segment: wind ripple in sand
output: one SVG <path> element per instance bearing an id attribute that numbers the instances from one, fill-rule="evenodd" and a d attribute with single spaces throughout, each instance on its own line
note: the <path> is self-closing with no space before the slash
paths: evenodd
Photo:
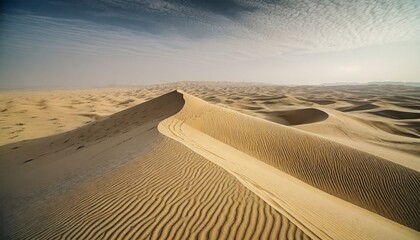
<path id="1" fill-rule="evenodd" d="M 106 147 L 106 141 L 114 140 L 115 151 L 121 155 L 128 150 L 142 145 L 129 145 L 147 137 L 141 131 L 151 132 L 148 130 L 139 130 L 147 121 L 138 127 L 136 118 L 140 117 L 144 112 L 148 112 L 149 123 L 154 125 L 152 137 L 146 140 L 156 143 L 151 147 L 147 144 L 147 151 L 131 160 L 127 165 L 123 165 L 96 181 L 87 180 L 72 191 L 56 197 L 41 196 L 41 201 L 31 201 L 29 192 L 27 205 L 33 205 L 31 209 L 21 212 L 14 212 L 14 216 L 21 219 L 18 225 L 10 226 L 4 239 L 198 239 L 310 239 L 307 235 L 287 218 L 278 213 L 274 209 L 223 169 L 178 143 L 161 135 L 157 135 L 156 127 L 163 112 L 174 111 L 173 106 L 182 107 L 183 99 L 179 93 L 170 93 L 161 97 L 111 116 L 105 119 L 69 133 L 25 143 L 40 150 L 41 145 L 51 139 L 61 142 L 71 136 L 71 143 L 82 134 L 101 127 L 112 133 L 105 136 L 102 142 L 85 142 L 85 147 L 81 150 L 74 150 L 71 154 L 67 148 L 66 161 L 78 158 L 82 151 L 94 153 L 94 158 L 106 161 L 118 161 L 109 157 L 107 152 L 102 150 Z M 54 162 L 44 165 L 45 159 L 36 159 L 24 166 L 37 172 L 37 168 L 50 167 L 60 161 L 53 158 Z M 133 132 L 139 132 L 134 138 L 121 130 L 128 128 Z M 92 159 L 86 158 L 83 164 L 87 164 Z M 28 146 L 19 146 L 22 150 Z M 49 155 L 54 156 L 53 152 L 49 151 Z M 127 126 L 126 122 L 132 123 Z"/>
<path id="2" fill-rule="evenodd" d="M 412 228 L 420 230 L 420 200 L 415 193 L 420 192 L 420 173 L 416 171 L 364 152 L 294 129 L 274 124 L 211 105 L 192 96 L 184 95 L 188 107 L 180 114 L 176 115 L 182 122 L 216 139 L 267 163 L 301 180 L 326 192 Z"/>
<path id="3" fill-rule="evenodd" d="M 23 237 L 13 236 L 22 239 L 175 239 L 285 239 L 289 236 L 293 239 L 309 239 L 304 233 L 286 218 L 282 216 L 222 169 L 214 164 L 195 154 L 169 139 L 164 138 L 154 151 L 142 157 L 132 164 L 119 170 L 107 178 L 112 179 L 95 190 L 93 195 L 85 191 L 84 196 L 73 200 L 73 204 L 49 213 L 49 217 L 24 226 L 19 232 Z M 184 153 L 173 156 L 173 152 Z M 43 211 L 50 212 L 47 206 Z"/>
<path id="4" fill-rule="evenodd" d="M 419 214 L 417 193 L 420 189 L 420 179 L 417 171 L 381 158 L 306 132 L 248 116 L 206 103 L 187 94 L 173 92 L 67 133 L 1 147 L 0 154 L 3 158 L 1 170 L 2 183 L 10 183 L 16 180 L 26 180 L 8 187 L 8 193 L 14 193 L 14 188 L 29 191 L 6 197 L 11 202 L 24 199 L 28 207 L 13 212 L 12 221 L 3 221 L 3 229 L 11 239 L 37 239 L 52 238 L 75 239 L 129 239 L 133 238 L 172 239 L 207 238 L 218 239 L 293 239 L 312 238 L 339 239 L 418 239 Z M 33 188 L 38 183 L 41 190 L 56 179 L 59 185 L 70 181 L 71 175 L 65 175 L 66 171 L 82 176 L 92 160 L 118 166 L 105 174 L 103 179 L 88 178 L 73 182 L 73 190 L 58 196 L 47 192 L 34 201 Z M 177 142 L 160 135 L 156 127 L 162 123 L 178 137 Z M 48 175 L 56 176 L 45 182 L 40 181 Z M 211 163 L 214 158 L 219 158 L 219 163 Z M 119 163 L 129 156 L 128 163 Z M 30 174 L 25 179 L 18 174 Z M 227 168 L 229 164 L 239 172 Z M 3 206 L 1 211 L 10 211 Z M 2 189 L 2 199 L 6 195 Z"/>

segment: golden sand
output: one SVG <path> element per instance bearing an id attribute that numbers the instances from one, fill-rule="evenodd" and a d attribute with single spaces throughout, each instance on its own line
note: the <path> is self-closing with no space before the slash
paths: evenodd
<path id="1" fill-rule="evenodd" d="M 145 87 L 140 89 L 115 89 L 80 91 L 10 92 L 0 94 L 1 113 L 0 191 L 3 239 L 260 239 L 418 239 L 420 227 L 420 166 L 419 97 L 417 89 L 400 86 L 290 87 L 211 83 L 180 83 Z"/>

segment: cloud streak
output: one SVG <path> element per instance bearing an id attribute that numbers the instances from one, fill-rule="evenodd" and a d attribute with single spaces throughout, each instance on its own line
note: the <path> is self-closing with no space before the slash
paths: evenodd
<path id="1" fill-rule="evenodd" d="M 71 1 L 57 0 L 36 2 L 31 0 L 8 0 L 3 4 L 1 16 L 0 49 L 4 54 L 0 58 L 0 70 L 8 72 L 1 80 L 17 77 L 12 67 L 17 64 L 29 63 L 29 59 L 44 58 L 51 55 L 68 56 L 75 59 L 85 57 L 103 59 L 132 59 L 144 65 L 155 64 L 165 68 L 180 65 L 198 66 L 197 68 L 211 67 L 246 64 L 250 62 L 271 66 L 294 56 L 303 56 L 312 54 L 333 52 L 400 43 L 420 42 L 420 2 L 416 0 L 377 0 L 373 1 L 351 0 L 347 1 L 331 0 L 283 0 L 279 1 L 265 0 L 78 0 Z M 201 75 L 188 76 L 184 78 L 196 77 Z"/>
<path id="2" fill-rule="evenodd" d="M 31 1 L 23 0 L 7 1 L 4 7 L 10 11 L 25 11 L 38 16 L 87 21 L 103 25 L 129 29 L 135 31 L 156 34 L 166 34 L 170 32 L 189 37 L 208 37 L 223 34 L 229 37 L 253 40 L 257 39 L 270 40 L 280 42 L 284 45 L 295 45 L 299 48 L 311 49 L 324 48 L 352 48 L 372 44 L 380 44 L 397 41 L 420 40 L 420 2 L 416 0 L 384 0 L 368 1 L 358 0 L 342 1 L 320 0 L 283 1 L 219 0 L 212 1 L 198 0 L 78 0 L 74 1 L 54 0 L 36 4 Z"/>

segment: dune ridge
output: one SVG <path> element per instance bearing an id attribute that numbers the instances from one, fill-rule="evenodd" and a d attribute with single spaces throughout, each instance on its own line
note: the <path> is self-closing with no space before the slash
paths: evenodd
<path id="1" fill-rule="evenodd" d="M 156 129 L 159 122 L 181 110 L 184 103 L 183 96 L 175 91 L 73 131 L 49 137 L 4 146 L 0 148 L 1 164 L 1 210 L 11 214 L 2 216 L 2 239 L 9 239 L 139 239 L 182 239 L 201 238 L 224 239 L 311 239 L 303 231 L 287 218 L 275 210 L 223 169 L 180 144 L 160 134 Z M 44 188 L 56 182 L 63 182 L 75 176 L 79 176 L 74 186 L 59 194 L 55 193 L 66 186 L 60 185 L 52 189 Z M 88 174 L 81 179 L 79 175 L 89 169 L 97 169 L 100 162 L 103 169 L 96 177 Z M 10 149 L 20 149 L 20 154 L 10 154 Z M 35 156 L 33 160 L 25 163 L 29 157 Z M 117 167 L 113 166 L 115 161 L 119 162 Z M 101 179 L 103 173 L 107 178 Z"/>
<path id="2" fill-rule="evenodd" d="M 420 213 L 417 207 L 420 203 L 419 199 L 414 193 L 420 190 L 420 174 L 416 171 L 388 161 L 367 153 L 356 150 L 307 133 L 247 116 L 210 105 L 199 99 L 189 95 L 184 95 L 187 107 L 176 115 L 180 123 L 187 125 L 245 153 L 263 161 L 301 180 L 326 192 L 383 216 L 412 228 L 419 230 L 420 222 Z"/>
<path id="3" fill-rule="evenodd" d="M 2 234 L 5 239 L 61 238 L 116 239 L 146 238 L 155 239 L 188 239 L 193 238 L 232 239 L 416 239 L 420 237 L 419 229 L 420 201 L 415 195 L 420 189 L 420 175 L 417 167 L 408 167 L 367 152 L 291 126 L 310 128 L 320 123 L 333 121 L 337 116 L 335 112 L 316 107 L 290 110 L 271 110 L 281 117 L 283 125 L 257 118 L 206 102 L 182 91 L 174 91 L 108 116 L 102 116 L 95 121 L 72 131 L 42 138 L 0 146 L 0 198 L 2 217 Z M 294 97 L 262 95 L 251 101 L 275 101 Z M 257 106 L 246 110 L 258 112 L 268 108 Z M 132 104 L 134 101 L 122 100 L 115 103 Z M 242 100 L 240 94 L 228 101 Z M 228 102 L 222 99 L 216 103 Z"/>

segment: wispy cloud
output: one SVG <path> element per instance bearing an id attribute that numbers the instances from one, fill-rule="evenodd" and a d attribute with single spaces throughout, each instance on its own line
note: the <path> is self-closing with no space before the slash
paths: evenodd
<path id="1" fill-rule="evenodd" d="M 77 21 L 86 21 L 101 25 L 128 29 L 139 33 L 166 34 L 179 35 L 191 38 L 216 37 L 224 36 L 228 39 L 233 39 L 253 45 L 257 44 L 273 46 L 276 53 L 299 49 L 313 50 L 334 49 L 346 49 L 375 44 L 381 44 L 390 42 L 420 40 L 420 2 L 416 0 L 379 0 L 373 1 L 355 0 L 347 1 L 313 0 L 290 1 L 220 0 L 213 1 L 197 0 L 84 0 L 72 1 L 56 0 L 39 3 L 34 8 L 34 3 L 22 0 L 18 0 L 6 5 L 7 9 L 29 11 L 32 15 L 63 19 L 71 19 Z"/>
<path id="2" fill-rule="evenodd" d="M 97 57 L 110 56 L 129 56 L 139 62 L 155 62 L 160 65 L 181 63 L 204 66 L 206 64 L 230 64 L 253 61 L 268 61 L 272 58 L 349 50 L 369 46 L 376 46 L 399 42 L 420 41 L 420 0 L 351 0 L 347 1 L 333 0 L 284 0 L 280 1 L 264 0 L 97 0 L 77 0 L 73 1 L 59 0 L 43 1 L 9 0 L 4 2 L 0 34 L 0 48 L 4 53 L 0 60 L 10 64 L 10 59 L 17 58 L 19 52 L 32 55 L 38 52 L 42 54 L 66 54 Z"/>

